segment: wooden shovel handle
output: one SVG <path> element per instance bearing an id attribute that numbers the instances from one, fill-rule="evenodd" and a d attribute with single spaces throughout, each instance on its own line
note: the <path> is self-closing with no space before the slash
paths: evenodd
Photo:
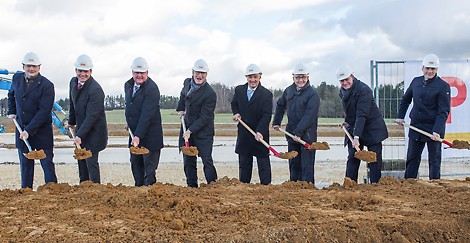
<path id="1" fill-rule="evenodd" d="M 262 139 L 260 139 L 260 142 L 270 150 L 275 156 L 279 156 L 281 154 L 275 150 L 266 142 Z M 238 118 L 238 121 L 251 133 L 255 136 L 256 136 L 256 134 L 247 124 L 243 122 L 241 118 Z"/>
<path id="2" fill-rule="evenodd" d="M 287 135 L 293 139 L 296 137 L 292 134 L 279 127 L 279 131 L 280 131 Z M 311 146 L 310 145 L 310 144 L 306 142 L 301 139 L 298 141 L 303 145 L 307 147 Z"/>
<path id="3" fill-rule="evenodd" d="M 131 142 L 134 138 L 134 135 L 129 126 L 128 127 L 128 131 L 130 135 L 131 139 Z M 133 144 L 134 147 L 138 147 L 137 144 Z"/>
<path id="4" fill-rule="evenodd" d="M 342 128 L 347 136 L 351 142 L 352 143 L 353 143 L 353 139 L 349 132 L 347 130 L 345 126 L 342 126 Z M 355 147 L 355 148 L 359 153 L 360 149 L 359 148 Z"/>
<path id="5" fill-rule="evenodd" d="M 14 119 L 12 119 L 17 129 L 18 129 L 19 133 L 22 133 L 23 131 L 19 125 L 15 117 Z M 30 144 L 27 140 L 26 138 L 21 139 L 24 141 L 27 147 L 30 152 L 32 151 L 32 148 Z"/>
<path id="6" fill-rule="evenodd" d="M 435 137 L 431 134 L 418 128 L 406 123 L 403 124 L 405 125 L 403 126 L 408 127 L 413 130 L 426 136 L 427 136 L 431 139 Z M 453 146 L 453 144 L 446 140 L 441 138 L 437 138 L 436 140 L 447 145 L 451 147 Z"/>
<path id="7" fill-rule="evenodd" d="M 184 119 L 184 116 L 181 116 L 182 127 L 183 129 L 183 134 L 186 132 L 186 127 Z M 183 137 L 185 141 L 185 146 L 188 147 L 189 147 L 189 143 L 188 139 L 187 139 L 183 136 Z"/>
<path id="8" fill-rule="evenodd" d="M 71 134 L 73 139 L 75 138 L 75 135 L 73 130 L 70 126 L 69 129 L 69 130 Z M 79 149 L 81 149 L 81 146 L 78 144 L 74 143 L 75 146 Z"/>

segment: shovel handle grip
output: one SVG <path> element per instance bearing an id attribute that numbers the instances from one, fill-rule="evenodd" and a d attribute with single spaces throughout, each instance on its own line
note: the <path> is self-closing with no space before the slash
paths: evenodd
<path id="1" fill-rule="evenodd" d="M 279 131 L 283 132 L 285 134 L 293 139 L 296 137 L 294 135 L 279 127 Z M 311 145 L 301 139 L 298 141 L 303 145 L 307 147 L 308 147 Z"/>
<path id="2" fill-rule="evenodd" d="M 182 127 L 183 129 L 183 133 L 186 132 L 186 127 L 184 119 L 184 116 L 181 116 Z M 185 141 L 185 146 L 188 147 L 189 147 L 189 143 L 188 139 L 186 139 L 183 135 L 183 137 Z"/>
<path id="3" fill-rule="evenodd" d="M 70 127 L 69 126 L 69 130 L 71 134 L 73 139 L 75 139 L 75 135 L 74 130 Z M 79 144 L 75 143 L 73 144 L 79 149 L 81 149 L 81 146 Z"/>
<path id="4" fill-rule="evenodd" d="M 427 136 L 432 139 L 435 137 L 431 134 L 418 128 L 406 123 L 403 124 L 405 125 L 403 126 L 408 127 L 413 130 L 426 136 Z M 436 140 L 449 146 L 450 147 L 452 147 L 454 145 L 448 141 L 441 138 L 437 138 Z"/>
<path id="5" fill-rule="evenodd" d="M 345 126 L 341 126 L 347 136 L 351 142 L 352 143 L 353 143 L 353 139 L 351 135 L 348 131 Z M 355 147 L 355 148 L 359 153 L 360 149 L 359 148 Z"/>
<path id="6" fill-rule="evenodd" d="M 281 154 L 278 152 L 273 148 L 265 141 L 262 139 L 259 141 L 272 152 L 275 156 L 279 156 Z M 251 133 L 255 136 L 256 136 L 256 132 L 251 129 L 245 122 L 243 122 L 241 118 L 236 119 Z"/>
<path id="7" fill-rule="evenodd" d="M 130 135 L 132 141 L 134 139 L 134 135 L 130 128 L 131 127 L 128 127 L 128 131 Z M 138 147 L 137 144 L 133 143 L 132 145 L 135 147 Z"/>
<path id="8" fill-rule="evenodd" d="M 20 133 L 24 132 L 23 131 L 17 121 L 15 117 L 14 119 L 12 119 L 15 125 L 19 132 Z M 32 151 L 32 148 L 30 144 L 27 140 L 26 138 L 22 138 L 22 139 L 25 143 L 27 147 L 30 152 Z"/>

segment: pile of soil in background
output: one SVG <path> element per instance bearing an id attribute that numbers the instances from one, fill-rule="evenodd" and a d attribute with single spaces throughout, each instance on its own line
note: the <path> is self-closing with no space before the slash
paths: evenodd
<path id="1" fill-rule="evenodd" d="M 346 178 L 343 185 L 336 184 L 320 190 L 304 182 L 286 182 L 280 185 L 265 186 L 241 183 L 237 180 L 224 177 L 216 182 L 196 189 L 160 183 L 146 187 L 134 187 L 118 185 L 102 185 L 85 182 L 78 186 L 52 183 L 39 187 L 37 191 L 26 189 L 0 191 L 0 240 L 5 241 L 76 241 L 80 242 L 129 241 L 219 242 L 236 241 L 258 242 L 262 241 L 313 242 L 470 242 L 470 178 L 463 180 L 438 180 L 434 181 L 416 180 L 399 180 L 388 177 L 373 185 L 357 184 Z"/>

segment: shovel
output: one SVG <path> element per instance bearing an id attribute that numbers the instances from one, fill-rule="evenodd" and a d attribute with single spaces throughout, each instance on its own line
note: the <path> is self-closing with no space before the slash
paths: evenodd
<path id="1" fill-rule="evenodd" d="M 25 138 L 21 139 L 23 140 L 27 147 L 29 151 L 29 153 L 25 154 L 24 152 L 23 155 L 27 158 L 31 160 L 42 159 L 46 158 L 46 154 L 45 153 L 42 149 L 38 151 L 36 149 L 32 150 L 31 146 L 27 139 Z M 15 117 L 13 120 L 13 121 L 15 125 L 19 132 L 20 133 L 24 132 L 23 131 L 19 125 Z"/>
<path id="2" fill-rule="evenodd" d="M 185 146 L 183 146 L 180 148 L 183 154 L 188 156 L 192 156 L 193 157 L 198 155 L 198 151 L 197 147 L 193 146 L 189 146 L 189 140 L 183 137 L 184 138 L 185 142 Z M 185 122 L 184 120 L 184 116 L 181 116 L 182 125 L 183 129 L 183 134 L 186 130 Z"/>
<path id="3" fill-rule="evenodd" d="M 129 149 L 130 149 L 130 153 L 133 154 L 140 155 L 144 154 L 148 154 L 149 152 L 150 151 L 146 148 L 142 146 L 140 149 L 137 144 L 134 143 Z M 134 135 L 129 127 L 128 126 L 128 131 L 130 135 L 132 141 L 134 139 Z"/>
<path id="4" fill-rule="evenodd" d="M 307 148 L 307 150 L 329 150 L 330 148 L 327 142 L 314 142 L 311 144 L 308 143 L 300 139 L 299 142 Z M 295 140 L 294 138 L 295 136 L 281 128 L 278 130 L 284 133 L 290 137 Z"/>
<path id="5" fill-rule="evenodd" d="M 274 155 L 275 156 L 282 159 L 292 159 L 296 157 L 297 157 L 298 153 L 297 151 L 292 151 L 284 153 L 280 153 L 278 152 L 266 142 L 262 139 L 259 141 L 270 150 Z M 238 121 L 251 133 L 255 136 L 256 136 L 256 133 L 245 123 L 240 119 L 242 118 L 238 118 Z"/>
<path id="6" fill-rule="evenodd" d="M 356 153 L 355 151 L 354 157 L 355 157 L 366 162 L 377 162 L 376 153 L 372 151 L 369 151 L 361 150 L 357 147 L 354 148 L 358 151 Z M 352 143 L 353 143 L 353 139 L 349 132 L 347 130 L 345 126 L 342 126 L 343 129 L 345 133 L 348 137 L 351 142 Z"/>
<path id="7" fill-rule="evenodd" d="M 92 152 L 83 148 L 78 144 L 74 143 L 74 144 L 76 148 L 74 149 L 74 153 L 73 157 L 78 160 L 83 160 L 92 157 Z M 73 130 L 70 126 L 69 129 L 70 133 L 72 137 L 73 140 L 75 137 L 75 135 Z"/>
<path id="8" fill-rule="evenodd" d="M 436 140 L 447 145 L 451 148 L 458 149 L 470 149 L 470 144 L 466 141 L 458 140 L 454 140 L 453 143 L 450 143 L 450 142 L 446 140 L 441 138 L 437 138 Z M 404 123 L 404 126 L 409 128 L 430 138 L 434 138 L 435 137 L 431 134 L 413 126 L 408 124 Z"/>

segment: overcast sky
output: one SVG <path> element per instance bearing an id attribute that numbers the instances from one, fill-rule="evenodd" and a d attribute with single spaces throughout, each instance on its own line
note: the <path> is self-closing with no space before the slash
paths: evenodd
<path id="1" fill-rule="evenodd" d="M 348 64 L 353 68 L 358 78 L 369 83 L 369 60 L 418 60 L 430 53 L 435 53 L 442 59 L 470 59 L 470 1 L 462 0 L 382 1 L 374 0 L 354 1 L 332 0 L 239 0 L 235 1 L 183 0 L 162 1 L 158 0 L 137 1 L 113 0 L 2 0 L 0 10 L 0 67 L 14 71 L 22 69 L 21 62 L 25 53 L 32 51 L 37 53 L 42 62 L 41 73 L 55 83 L 57 99 L 68 97 L 68 81 L 75 75 L 73 63 L 80 54 L 88 54 L 94 62 L 93 75 L 107 94 L 114 95 L 123 93 L 123 85 L 131 76 L 130 66 L 134 58 L 140 56 L 146 58 L 150 66 L 149 75 L 158 85 L 162 94 L 177 96 L 182 87 L 183 79 L 191 76 L 191 67 L 196 59 L 203 58 L 209 63 L 208 81 L 233 86 L 247 82 L 242 72 L 249 63 L 259 64 L 263 72 L 261 83 L 268 88 L 284 88 L 292 82 L 291 74 L 293 66 L 302 62 L 310 68 L 310 80 L 315 86 L 324 81 L 336 85 L 335 71 L 339 65 Z"/>

